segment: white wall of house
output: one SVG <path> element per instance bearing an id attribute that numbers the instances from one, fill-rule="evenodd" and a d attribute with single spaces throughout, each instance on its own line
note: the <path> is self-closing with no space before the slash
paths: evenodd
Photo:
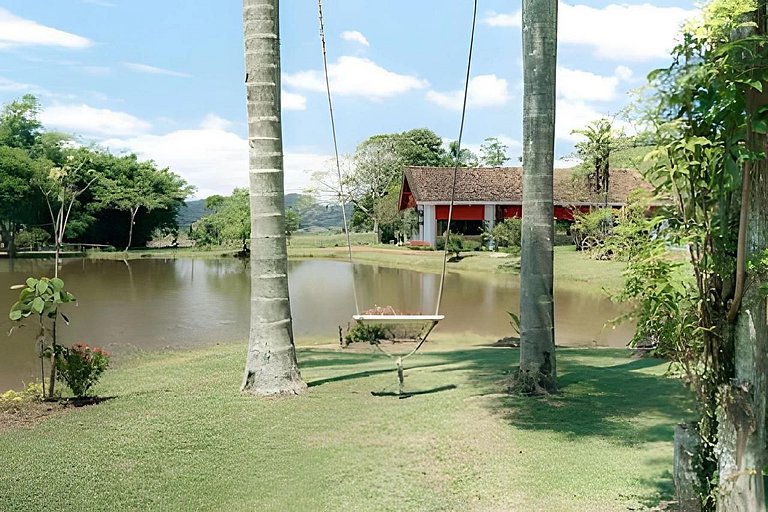
<path id="1" fill-rule="evenodd" d="M 437 226 L 435 206 L 436 205 L 428 204 L 423 205 L 424 213 L 423 217 L 424 221 L 423 226 L 420 226 L 420 235 L 422 235 L 421 239 L 433 245 L 436 243 L 436 234 Z"/>
<path id="2" fill-rule="evenodd" d="M 493 229 L 495 222 L 495 216 L 496 206 L 492 204 L 486 204 L 484 207 L 484 221 L 487 229 Z"/>

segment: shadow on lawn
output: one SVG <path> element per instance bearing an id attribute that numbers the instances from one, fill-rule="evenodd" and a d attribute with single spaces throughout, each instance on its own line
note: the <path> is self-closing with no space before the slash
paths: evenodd
<path id="1" fill-rule="evenodd" d="M 619 350 L 585 349 L 558 349 L 558 393 L 545 397 L 526 397 L 507 394 L 506 388 L 519 360 L 519 350 L 507 348 L 484 348 L 439 353 L 447 362 L 464 363 L 461 371 L 468 371 L 470 380 L 492 397 L 489 403 L 496 413 L 518 428 L 558 432 L 575 437 L 585 436 L 606 438 L 613 442 L 628 445 L 650 442 L 672 440 L 674 424 L 690 416 L 691 398 L 679 381 L 640 371 L 666 363 L 657 359 L 637 359 L 611 366 L 610 361 L 625 353 Z"/>
<path id="2" fill-rule="evenodd" d="M 558 348 L 558 393 L 545 397 L 527 397 L 508 394 L 506 389 L 519 362 L 518 349 L 481 347 L 477 348 L 423 353 L 422 363 L 406 367 L 406 383 L 408 371 L 417 368 L 427 368 L 427 372 L 440 375 L 439 382 L 449 387 L 469 381 L 478 392 L 476 397 L 487 399 L 486 405 L 500 418 L 521 429 L 558 432 L 574 439 L 587 437 L 600 438 L 625 446 L 633 446 L 656 442 L 670 442 L 673 438 L 674 424 L 691 417 L 692 398 L 679 381 L 644 371 L 666 363 L 656 359 L 628 359 L 628 351 L 613 349 L 576 349 Z M 322 355 L 327 361 L 319 361 L 319 352 L 301 360 L 304 366 L 325 366 L 367 363 L 382 359 L 374 354 L 339 353 L 329 359 L 327 350 Z M 657 489 L 653 496 L 643 496 L 640 500 L 649 505 L 671 497 L 672 492 L 669 475 L 660 475 L 650 484 Z M 348 373 L 310 382 L 310 386 L 392 372 L 393 367 Z"/>

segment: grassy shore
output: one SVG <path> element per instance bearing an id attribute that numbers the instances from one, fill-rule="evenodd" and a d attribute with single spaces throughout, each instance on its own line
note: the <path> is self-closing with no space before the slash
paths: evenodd
<path id="1" fill-rule="evenodd" d="M 175 510 L 413 510 L 596 511 L 638 509 L 671 497 L 672 425 L 688 415 L 689 398 L 678 382 L 662 377 L 666 365 L 657 360 L 631 358 L 625 350 L 559 349 L 558 354 L 560 393 L 545 399 L 513 397 L 505 393 L 505 379 L 517 361 L 517 350 L 463 345 L 456 339 L 407 360 L 406 388 L 424 393 L 404 399 L 371 396 L 371 391 L 395 391 L 397 382 L 391 361 L 364 348 L 353 352 L 311 346 L 299 349 L 301 371 L 310 388 L 306 395 L 290 399 L 257 399 L 237 392 L 245 347 L 236 345 L 137 356 L 107 373 L 96 391 L 112 400 L 55 416 L 32 428 L 0 432 L 0 509 L 6 511 Z"/>
<path id="2" fill-rule="evenodd" d="M 623 262 L 607 260 L 596 260 L 568 245 L 555 247 L 555 286 L 598 292 L 604 289 L 614 292 L 622 287 L 624 279 L 622 274 L 626 266 Z M 353 257 L 355 262 L 426 272 L 441 272 L 443 251 L 433 251 L 413 250 L 380 244 L 376 245 L 358 245 L 353 248 Z M 447 263 L 449 272 L 470 272 L 490 274 L 505 273 L 519 274 L 520 257 L 514 254 L 475 251 L 462 253 L 461 261 Z M 348 259 L 348 250 L 339 235 L 307 235 L 294 237 L 288 250 L 289 258 Z M 237 253 L 238 249 L 209 249 L 187 248 L 169 249 L 139 249 L 126 252 L 90 252 L 87 257 L 101 259 L 188 258 L 209 258 L 232 257 Z"/>

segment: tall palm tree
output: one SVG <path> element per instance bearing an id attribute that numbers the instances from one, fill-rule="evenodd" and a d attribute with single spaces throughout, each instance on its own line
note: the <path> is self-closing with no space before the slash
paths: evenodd
<path id="1" fill-rule="evenodd" d="M 553 266 L 553 240 L 554 236 L 553 183 L 556 53 L 557 49 L 557 0 L 523 0 L 523 58 L 524 74 L 523 139 L 523 209 L 522 228 L 520 317 L 521 335 L 520 366 L 517 384 L 522 392 L 553 392 L 556 387 L 556 366 L 554 334 Z"/>
<path id="2" fill-rule="evenodd" d="M 287 274 L 287 255 L 285 231 L 284 184 L 280 89 L 279 0 L 244 0 L 244 31 L 249 147 L 250 206 L 251 224 L 251 301 L 249 346 L 241 390 L 260 395 L 297 394 L 306 389 L 298 368 L 293 337 Z"/>

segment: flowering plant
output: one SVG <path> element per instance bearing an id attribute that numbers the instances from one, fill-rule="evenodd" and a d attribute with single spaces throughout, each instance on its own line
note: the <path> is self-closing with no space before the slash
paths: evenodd
<path id="1" fill-rule="evenodd" d="M 76 397 L 84 397 L 89 390 L 98 380 L 109 364 L 110 354 L 100 348 L 92 348 L 87 345 L 77 343 L 69 347 L 58 347 L 59 355 L 56 359 L 56 368 L 59 379 L 63 380 L 72 391 Z"/>

